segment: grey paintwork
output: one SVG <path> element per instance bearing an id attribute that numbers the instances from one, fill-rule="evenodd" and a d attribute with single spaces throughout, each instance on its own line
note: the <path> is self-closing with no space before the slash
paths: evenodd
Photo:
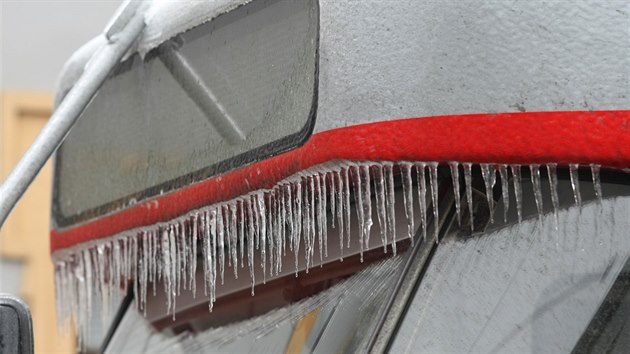
<path id="1" fill-rule="evenodd" d="M 393 342 L 391 351 L 397 353 L 440 352 L 570 352 L 591 320 L 630 255 L 630 245 L 627 241 L 627 231 L 630 226 L 627 216 L 630 204 L 628 195 L 603 200 L 601 207 L 593 201 L 582 208 L 572 207 L 559 211 L 560 231 L 554 230 L 553 214 L 548 213 L 540 223 L 535 217 L 513 226 L 497 225 L 498 230 L 479 237 L 456 241 L 452 239 L 442 242 L 436 252 Z M 572 203 L 570 184 L 566 181 L 560 184 L 561 201 Z M 604 190 L 612 195 L 629 194 L 627 186 L 604 185 Z M 535 211 L 533 198 L 526 198 L 525 210 Z M 531 195 L 531 184 L 525 183 L 524 194 Z M 593 195 L 589 188 L 582 187 L 583 193 Z M 543 187 L 546 191 L 548 186 L 545 182 Z"/>
<path id="2" fill-rule="evenodd" d="M 362 123 L 402 118 L 455 114 L 534 111 L 630 109 L 630 3 L 626 1 L 478 1 L 474 0 L 422 1 L 411 0 L 391 1 L 351 1 L 321 0 L 320 68 L 319 103 L 315 132 Z"/>

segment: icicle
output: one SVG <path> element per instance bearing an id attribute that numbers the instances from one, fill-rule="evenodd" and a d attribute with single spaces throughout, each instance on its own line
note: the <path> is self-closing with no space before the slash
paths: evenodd
<path id="1" fill-rule="evenodd" d="M 345 220 L 344 222 L 346 226 L 346 236 L 347 248 L 350 248 L 350 226 L 351 228 L 350 221 L 350 184 L 349 179 L 350 169 L 344 167 L 343 172 L 344 182 L 343 180 L 344 188 L 343 192 L 344 200 L 344 206 Z"/>
<path id="2" fill-rule="evenodd" d="M 364 225 L 364 235 L 365 249 L 369 249 L 369 242 L 370 238 L 371 228 L 373 226 L 372 213 L 371 186 L 369 165 L 362 165 L 361 167 L 364 177 L 362 181 L 363 185 L 362 190 L 364 194 L 363 198 L 363 204 L 365 220 Z"/>
<path id="3" fill-rule="evenodd" d="M 171 306 L 172 319 L 175 320 L 176 308 L 176 302 L 177 292 L 176 285 L 178 278 L 177 267 L 178 267 L 176 255 L 177 256 L 176 246 L 175 228 L 176 227 L 172 226 L 168 235 L 170 248 L 169 252 L 170 262 L 170 269 L 166 269 L 170 274 L 170 292 L 169 294 Z"/>
<path id="4" fill-rule="evenodd" d="M 535 199 L 539 219 L 542 223 L 543 212 L 543 208 L 542 189 L 541 185 L 539 165 L 537 164 L 532 164 L 528 167 L 530 167 L 530 171 L 533 187 Z"/>
<path id="5" fill-rule="evenodd" d="M 181 295 L 181 288 L 182 280 L 185 284 L 185 279 L 183 279 L 186 273 L 181 271 L 185 268 L 185 253 L 186 251 L 185 236 L 183 232 L 181 232 L 180 225 L 176 223 L 175 227 L 176 237 L 176 255 L 177 261 L 176 265 L 177 283 L 177 295 Z M 132 247 L 132 253 L 135 254 L 135 253 Z M 135 241 L 134 244 L 135 247 Z"/>
<path id="6" fill-rule="evenodd" d="M 247 247 L 248 267 L 250 275 L 251 285 L 251 294 L 254 295 L 255 276 L 254 269 L 254 255 L 255 247 L 254 243 L 255 239 L 254 220 L 254 210 L 252 206 L 253 203 L 251 197 L 245 200 L 247 215 L 248 224 L 247 243 L 248 243 Z"/>
<path id="7" fill-rule="evenodd" d="M 308 179 L 309 183 L 309 203 L 307 204 L 309 207 L 309 217 L 307 225 L 308 231 L 308 237 L 307 237 L 309 244 L 307 248 L 308 252 L 307 261 L 307 271 L 313 264 L 313 259 L 314 255 L 316 230 L 315 229 L 316 221 L 316 217 L 315 213 L 316 203 L 314 178 L 312 176 Z"/>
<path id="8" fill-rule="evenodd" d="M 280 210 L 281 208 L 281 217 L 280 221 L 281 225 L 281 244 L 282 248 L 281 253 L 283 257 L 286 256 L 286 240 L 288 224 L 287 216 L 289 211 L 287 204 L 287 191 L 286 185 L 280 186 L 281 205 Z"/>
<path id="9" fill-rule="evenodd" d="M 289 247 L 290 251 L 294 251 L 295 245 L 294 238 L 295 230 L 293 206 L 292 191 L 291 185 L 288 184 L 284 186 L 285 188 L 285 206 L 287 214 L 286 217 L 286 222 L 288 223 L 289 231 Z"/>
<path id="10" fill-rule="evenodd" d="M 513 177 L 513 182 L 516 204 L 517 210 L 517 214 L 519 223 L 522 222 L 522 199 L 521 176 L 521 165 L 511 165 L 511 170 Z"/>
<path id="11" fill-rule="evenodd" d="M 438 178 L 437 174 L 438 164 L 437 162 L 433 162 L 429 164 L 430 176 L 430 184 L 431 190 L 434 219 L 434 234 L 436 243 L 440 242 L 439 241 L 439 234 L 440 224 L 439 213 L 438 190 Z"/>
<path id="12" fill-rule="evenodd" d="M 603 193 L 602 195 L 602 190 L 600 178 L 600 167 L 602 166 L 595 164 L 590 164 L 594 189 L 597 200 L 600 205 L 601 205 Z"/>
<path id="13" fill-rule="evenodd" d="M 261 192 L 256 195 L 257 207 L 258 220 L 260 221 L 259 227 L 260 239 L 261 261 L 261 265 L 263 273 L 263 283 L 266 283 L 266 260 L 267 262 L 266 249 L 267 226 L 265 202 L 264 198 L 264 194 L 265 193 Z"/>
<path id="14" fill-rule="evenodd" d="M 386 215 L 388 228 L 388 232 L 391 237 L 392 252 L 395 256 L 397 251 L 396 242 L 395 215 L 395 199 L 394 188 L 393 165 L 391 162 L 384 162 L 384 174 L 386 185 L 386 203 L 387 211 Z"/>
<path id="15" fill-rule="evenodd" d="M 209 239 L 211 256 L 212 262 L 210 266 L 210 274 L 211 280 L 210 295 L 211 301 L 213 304 L 216 299 L 217 274 L 219 258 L 218 255 L 218 243 L 217 236 L 218 238 L 217 229 L 217 212 L 216 208 L 213 209 L 214 213 L 209 214 L 210 235 Z M 211 303 L 209 309 L 212 310 L 212 305 Z"/>
<path id="16" fill-rule="evenodd" d="M 330 201 L 331 219 L 331 226 L 333 229 L 337 227 L 335 223 L 336 216 L 337 216 L 336 212 L 337 208 L 336 206 L 337 202 L 336 183 L 337 179 L 337 171 L 331 171 L 330 175 L 330 182 L 329 197 Z"/>
<path id="17" fill-rule="evenodd" d="M 490 223 L 494 223 L 494 207 L 493 190 L 496 180 L 496 170 L 494 165 L 486 164 L 481 164 L 480 166 L 485 186 L 486 194 L 490 217 Z"/>
<path id="18" fill-rule="evenodd" d="M 412 164 L 408 162 L 402 162 L 400 165 L 401 172 L 403 184 L 403 197 L 407 222 L 407 232 L 408 236 L 413 246 L 415 228 L 414 221 L 413 198 L 412 177 L 411 172 Z"/>
<path id="19" fill-rule="evenodd" d="M 313 177 L 315 183 L 314 183 L 317 194 L 317 197 L 315 201 L 317 204 L 316 212 L 317 228 L 320 265 L 323 261 L 323 238 L 324 234 L 323 229 L 324 228 L 323 221 L 323 215 L 325 212 L 323 209 L 323 199 L 322 186 L 321 179 L 319 174 L 315 174 Z"/>
<path id="20" fill-rule="evenodd" d="M 238 207 L 239 215 L 239 229 L 238 233 L 239 235 L 239 242 L 240 258 L 241 268 L 244 268 L 244 258 L 245 228 L 245 223 L 244 200 L 241 200 L 238 205 L 241 205 Z"/>
<path id="21" fill-rule="evenodd" d="M 255 246 L 254 243 L 255 239 L 254 218 L 254 211 L 252 205 L 252 198 L 251 196 L 244 201 L 246 207 L 248 224 L 247 239 L 247 249 L 248 267 L 250 275 L 251 285 L 251 291 L 253 296 L 255 280 L 254 267 L 254 251 Z"/>
<path id="22" fill-rule="evenodd" d="M 229 245 L 230 252 L 231 258 L 231 263 L 235 279 L 238 279 L 238 266 L 237 243 L 237 203 L 233 203 L 228 206 L 230 221 L 228 239 L 230 240 Z"/>
<path id="23" fill-rule="evenodd" d="M 508 176 L 507 165 L 499 165 L 499 171 L 501 180 L 502 196 L 504 211 L 504 223 L 507 223 L 507 219 L 509 207 L 509 185 Z"/>
<path id="24" fill-rule="evenodd" d="M 416 165 L 418 184 L 418 194 L 419 204 L 420 218 L 422 229 L 422 233 L 423 241 L 426 241 L 427 229 L 427 214 L 426 191 L 426 182 L 425 171 L 426 163 L 421 162 Z"/>
<path id="25" fill-rule="evenodd" d="M 170 250 L 171 248 L 170 243 L 169 230 L 165 228 L 164 232 L 162 235 L 162 248 L 161 246 L 162 254 L 162 259 L 164 263 L 164 272 L 163 270 L 165 292 L 167 299 L 167 313 L 170 313 L 172 306 L 171 290 L 172 284 L 171 274 L 170 270 L 171 266 L 171 255 Z"/>
<path id="26" fill-rule="evenodd" d="M 580 194 L 579 177 L 578 172 L 579 168 L 579 164 L 571 164 L 569 165 L 570 171 L 570 177 L 575 201 L 575 205 L 581 207 L 582 203 L 581 192 Z"/>
<path id="27" fill-rule="evenodd" d="M 457 217 L 458 225 L 461 226 L 461 196 L 460 192 L 459 171 L 459 162 L 450 162 L 449 164 L 450 168 L 453 186 L 453 191 Z"/>
<path id="28" fill-rule="evenodd" d="M 299 257 L 298 257 L 300 246 L 300 240 L 302 233 L 302 208 L 303 210 L 302 201 L 303 193 L 301 180 L 298 180 L 296 186 L 295 203 L 295 216 L 296 216 L 294 224 L 295 224 L 295 233 L 293 238 L 294 248 L 295 274 L 297 278 L 299 268 Z"/>
<path id="29" fill-rule="evenodd" d="M 554 225 L 556 232 L 559 228 L 559 223 L 558 216 L 559 204 L 558 187 L 557 168 L 556 170 L 557 164 L 553 163 L 549 163 L 547 166 L 548 177 L 550 186 L 551 197 L 552 201 L 554 216 Z"/>
<path id="30" fill-rule="evenodd" d="M 471 232 L 474 232 L 473 206 L 472 182 L 472 163 L 463 163 L 464 170 L 465 184 L 467 200 L 468 208 L 469 209 L 470 225 Z"/>
<path id="31" fill-rule="evenodd" d="M 223 214 L 224 206 L 222 205 L 218 207 L 217 216 L 217 233 L 218 243 L 219 261 L 221 282 L 222 286 L 224 283 L 225 259 L 225 235 L 224 212 Z M 229 262 L 229 255 L 228 260 Z"/>
<path id="32" fill-rule="evenodd" d="M 324 243 L 324 255 L 327 259 L 328 255 L 328 230 L 327 211 L 328 207 L 327 206 L 327 186 L 326 179 L 327 173 L 322 174 L 322 181 L 321 185 L 322 191 L 321 196 L 322 194 L 322 201 L 323 205 L 322 210 L 322 228 Z M 334 221 L 334 216 L 333 219 Z"/>
<path id="33" fill-rule="evenodd" d="M 343 254 L 344 227 L 343 210 L 343 203 L 344 197 L 342 177 L 341 174 L 341 170 L 337 171 L 334 171 L 334 176 L 336 180 L 337 185 L 336 190 L 336 209 L 338 223 L 337 221 L 339 237 L 340 252 L 342 256 Z M 333 180 L 333 185 L 335 182 Z"/>
<path id="34" fill-rule="evenodd" d="M 199 216 L 196 212 L 193 218 L 192 239 L 192 257 L 191 266 L 190 273 L 191 271 L 190 282 L 190 288 L 193 294 L 193 298 L 197 297 L 196 296 L 196 280 L 197 258 L 197 254 L 198 232 L 198 228 Z"/>
<path id="35" fill-rule="evenodd" d="M 363 262 L 364 241 L 365 231 L 366 227 L 365 226 L 366 217 L 365 219 L 365 210 L 363 206 L 363 198 L 362 185 L 359 166 L 354 165 L 352 166 L 353 176 L 354 193 L 355 199 L 355 203 L 357 214 L 357 219 L 359 223 L 359 227 L 360 231 L 359 234 L 360 256 L 360 261 Z"/>
<path id="36" fill-rule="evenodd" d="M 375 197 L 376 201 L 377 218 L 379 225 L 380 235 L 384 253 L 387 253 L 387 225 L 386 221 L 385 192 L 385 183 L 384 178 L 383 169 L 382 165 L 378 165 L 373 166 L 374 174 Z"/>
<path id="37" fill-rule="evenodd" d="M 275 242 L 275 227 L 274 223 L 275 217 L 275 204 L 274 199 L 273 190 L 268 193 L 268 202 L 267 233 L 268 236 L 266 240 L 267 250 L 270 275 L 273 276 L 274 272 L 275 264 L 274 260 L 275 256 L 274 252 Z"/>

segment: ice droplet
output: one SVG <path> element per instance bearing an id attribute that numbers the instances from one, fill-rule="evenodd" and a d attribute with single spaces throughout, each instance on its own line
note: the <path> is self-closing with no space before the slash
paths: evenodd
<path id="1" fill-rule="evenodd" d="M 504 223 L 507 223 L 507 219 L 509 207 L 509 186 L 507 166 L 503 164 L 499 166 L 499 171 L 501 180 L 502 196 L 503 203 L 504 209 Z"/>
<path id="2" fill-rule="evenodd" d="M 582 203 L 581 192 L 580 194 L 579 177 L 578 173 L 579 169 L 579 165 L 577 164 L 570 164 L 569 166 L 571 183 L 573 191 L 575 203 L 577 206 L 581 207 Z"/>
<path id="3" fill-rule="evenodd" d="M 461 197 L 460 190 L 459 167 L 459 162 L 450 162 L 449 164 L 450 168 L 453 186 L 453 191 L 457 217 L 458 225 L 461 226 Z"/>
<path id="4" fill-rule="evenodd" d="M 517 210 L 518 222 L 522 222 L 522 199 L 521 176 L 521 165 L 511 165 L 510 167 L 512 172 L 513 178 L 513 183 Z"/>
<path id="5" fill-rule="evenodd" d="M 468 209 L 469 209 L 470 227 L 471 233 L 474 232 L 473 205 L 472 182 L 472 163 L 463 163 L 464 170 L 465 186 L 467 199 Z"/>

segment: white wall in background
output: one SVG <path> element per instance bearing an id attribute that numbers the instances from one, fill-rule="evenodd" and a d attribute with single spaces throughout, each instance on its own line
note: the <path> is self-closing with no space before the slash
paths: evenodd
<path id="1" fill-rule="evenodd" d="M 53 1 L 39 0 L 0 0 L 0 90 L 35 90 L 52 92 L 59 73 L 64 63 L 75 50 L 102 31 L 110 18 L 122 1 L 114 0 Z"/>

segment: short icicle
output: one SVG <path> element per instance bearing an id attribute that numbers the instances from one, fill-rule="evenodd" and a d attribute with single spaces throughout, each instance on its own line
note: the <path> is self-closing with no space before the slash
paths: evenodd
<path id="1" fill-rule="evenodd" d="M 416 166 L 418 186 L 418 196 L 419 202 L 420 220 L 422 229 L 422 233 L 423 241 L 426 241 L 427 231 L 427 214 L 426 191 L 426 179 L 425 172 L 426 164 L 423 162 L 418 162 Z"/>
<path id="2" fill-rule="evenodd" d="M 516 204 L 518 220 L 519 223 L 522 222 L 522 197 L 521 174 L 521 165 L 512 165 L 510 166 L 513 177 L 513 182 Z"/>
<path id="3" fill-rule="evenodd" d="M 473 204 L 472 175 L 472 163 L 464 163 L 463 166 L 464 170 L 464 174 L 466 194 L 468 207 L 469 211 L 470 225 L 471 234 L 474 231 Z"/>
<path id="4" fill-rule="evenodd" d="M 494 223 L 494 205 L 493 190 L 496 180 L 496 170 L 494 165 L 488 164 L 481 164 L 480 166 L 485 187 L 486 193 L 486 197 L 488 205 L 490 218 L 490 223 Z"/>
<path id="5" fill-rule="evenodd" d="M 504 223 L 507 223 L 507 219 L 509 207 L 509 187 L 508 174 L 507 165 L 504 164 L 499 166 L 499 172 L 501 180 L 502 199 L 503 203 L 504 211 Z"/>
<path id="6" fill-rule="evenodd" d="M 440 224 L 439 213 L 438 186 L 438 162 L 433 162 L 429 164 L 430 176 L 430 183 L 432 199 L 432 205 L 434 218 L 433 222 L 434 226 L 434 230 L 435 242 L 439 244 L 439 238 Z"/>
<path id="7" fill-rule="evenodd" d="M 575 204 L 576 206 L 581 207 L 582 205 L 582 200 L 580 191 L 579 178 L 579 165 L 577 164 L 570 164 L 569 166 L 570 174 L 570 178 L 574 196 Z"/>
<path id="8" fill-rule="evenodd" d="M 554 215 L 554 227 L 557 232 L 559 228 L 559 221 L 558 217 L 559 207 L 558 184 L 557 171 L 557 163 L 548 163 L 547 166 L 548 177 L 550 186 L 551 197 Z"/>
<path id="9" fill-rule="evenodd" d="M 537 164 L 532 164 L 528 167 L 530 167 L 530 171 L 533 188 L 538 215 L 540 221 L 542 222 L 543 214 L 543 206 L 542 191 L 540 175 L 540 166 Z"/>
<path id="10" fill-rule="evenodd" d="M 459 167 L 459 162 L 450 162 L 449 164 L 450 168 L 452 181 L 453 185 L 453 191 L 457 217 L 458 225 L 461 226 L 461 197 L 460 190 Z"/>
<path id="11" fill-rule="evenodd" d="M 601 166 L 597 164 L 590 164 L 591 171 L 594 189 L 597 200 L 599 204 L 601 204 L 603 195 L 602 193 L 602 189 L 600 177 L 600 172 Z"/>

